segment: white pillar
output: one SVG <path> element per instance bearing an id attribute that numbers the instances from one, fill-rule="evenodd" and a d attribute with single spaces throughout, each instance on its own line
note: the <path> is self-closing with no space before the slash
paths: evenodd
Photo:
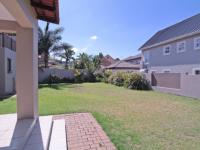
<path id="1" fill-rule="evenodd" d="M 17 29 L 16 40 L 16 80 L 17 100 L 17 118 L 19 119 L 32 118 L 37 118 L 38 116 L 38 28 L 37 26 L 33 28 L 24 28 L 20 27 Z"/>

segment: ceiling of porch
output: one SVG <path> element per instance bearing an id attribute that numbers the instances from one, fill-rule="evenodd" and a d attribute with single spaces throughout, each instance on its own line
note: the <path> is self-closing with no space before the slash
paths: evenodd
<path id="1" fill-rule="evenodd" d="M 15 21 L 15 19 L 9 12 L 2 4 L 0 1 L 0 20 L 6 20 Z"/>

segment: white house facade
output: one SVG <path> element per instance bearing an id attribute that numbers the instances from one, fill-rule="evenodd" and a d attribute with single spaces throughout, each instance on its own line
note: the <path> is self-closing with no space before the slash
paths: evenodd
<path id="1" fill-rule="evenodd" d="M 0 97 L 3 97 L 12 94 L 14 94 L 16 90 L 15 86 L 16 72 L 16 44 L 15 37 L 4 33 L 0 33 L 0 70 Z"/>

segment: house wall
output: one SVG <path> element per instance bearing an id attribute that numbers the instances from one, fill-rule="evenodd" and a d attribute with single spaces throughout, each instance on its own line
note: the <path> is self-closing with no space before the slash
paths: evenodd
<path id="1" fill-rule="evenodd" d="M 137 58 L 139 59 L 134 59 L 126 60 L 124 61 L 134 64 L 140 64 L 141 62 L 141 58 Z"/>
<path id="2" fill-rule="evenodd" d="M 1 48 L 0 46 L 0 96 L 4 96 L 3 95 L 5 92 L 5 68 L 4 53 L 4 48 Z"/>
<path id="3" fill-rule="evenodd" d="M 13 51 L 6 48 L 4 48 L 5 58 L 4 56 L 5 66 L 5 94 L 10 94 L 15 92 L 15 86 L 16 70 L 16 52 Z M 12 62 L 11 68 L 12 66 L 11 71 L 9 74 L 7 71 L 7 66 L 8 68 L 7 61 L 8 58 L 11 59 L 11 64 Z"/>
<path id="4" fill-rule="evenodd" d="M 156 70 L 157 72 L 161 72 L 165 69 L 169 69 L 173 70 L 170 72 L 179 73 L 187 73 L 192 74 L 194 68 L 200 67 L 200 50 L 195 50 L 194 47 L 194 38 L 199 37 L 200 35 L 200 34 L 187 38 L 163 45 L 157 47 L 151 48 L 142 52 L 143 56 L 143 61 L 145 61 L 146 59 L 147 65 L 147 69 L 148 67 L 150 71 L 152 70 Z M 186 43 L 186 51 L 181 53 L 178 53 L 177 50 L 177 43 L 181 41 L 185 41 Z M 170 44 L 171 46 L 171 51 L 170 55 L 164 55 L 163 52 L 163 46 Z M 184 67 L 185 65 L 186 67 L 186 68 Z"/>

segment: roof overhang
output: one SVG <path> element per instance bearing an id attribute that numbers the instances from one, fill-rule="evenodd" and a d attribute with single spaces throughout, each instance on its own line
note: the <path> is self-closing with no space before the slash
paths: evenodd
<path id="1" fill-rule="evenodd" d="M 60 19 L 59 18 L 59 4 L 58 0 L 31 0 L 31 5 L 34 9 L 37 15 L 37 18 L 41 20 L 53 23 L 59 24 Z"/>

